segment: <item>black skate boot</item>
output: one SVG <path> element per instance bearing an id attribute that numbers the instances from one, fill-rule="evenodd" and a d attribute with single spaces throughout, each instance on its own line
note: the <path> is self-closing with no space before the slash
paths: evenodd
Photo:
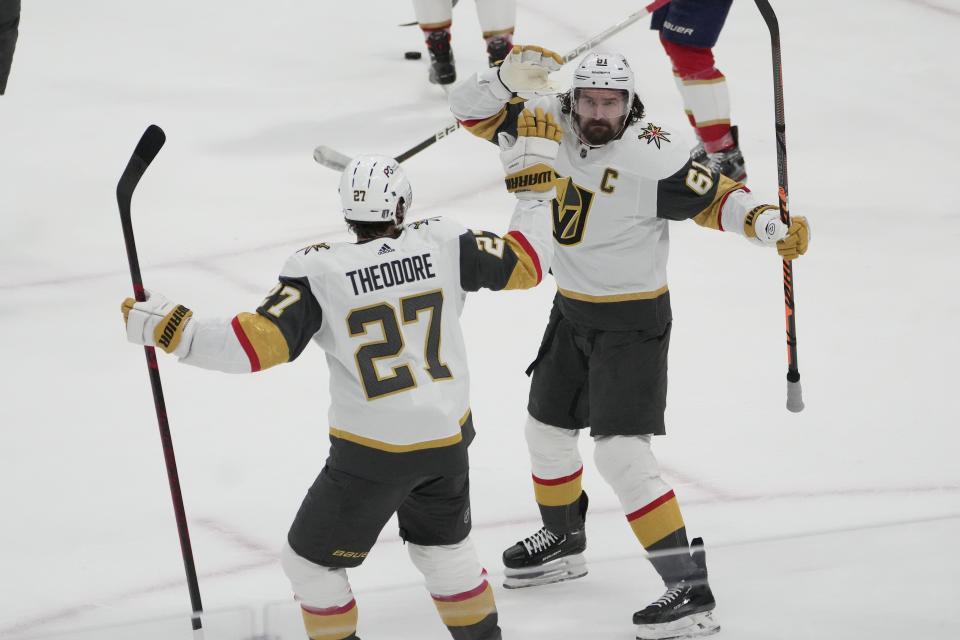
<path id="1" fill-rule="evenodd" d="M 745 167 L 745 161 L 738 145 L 738 128 L 734 125 L 731 129 L 734 145 L 727 149 L 708 154 L 708 165 L 715 171 L 736 181 L 745 182 L 747 175 Z"/>
<path id="2" fill-rule="evenodd" d="M 691 544 L 691 556 L 699 571 L 673 585 L 656 601 L 633 615 L 633 621 L 637 626 L 637 640 L 669 640 L 705 636 L 718 632 L 721 626 L 713 620 L 712 611 L 715 607 L 715 600 L 708 583 L 703 542 L 701 538 L 695 538 Z"/>
<path id="3" fill-rule="evenodd" d="M 487 43 L 487 49 L 489 65 L 492 68 L 502 62 L 512 49 L 512 43 L 508 38 L 500 37 L 496 37 L 490 39 Z"/>
<path id="4" fill-rule="evenodd" d="M 503 552 L 503 560 L 505 567 L 504 588 L 516 588 L 546 584 L 582 577 L 587 574 L 585 559 L 583 553 L 586 547 L 585 516 L 589 502 L 586 492 L 581 492 L 579 500 L 574 504 L 564 508 L 565 515 L 554 523 L 558 528 L 563 525 L 557 524 L 562 520 L 567 526 L 579 527 L 565 533 L 554 533 L 545 526 L 532 535 L 518 542 Z M 552 521 L 554 516 L 546 516 Z"/>
<path id="5" fill-rule="evenodd" d="M 574 531 L 564 534 L 555 534 L 544 527 L 535 533 L 505 550 L 503 554 L 503 560 L 505 567 L 505 578 L 503 586 L 507 588 L 518 588 L 552 583 L 581 577 L 588 574 L 583 553 L 586 547 L 585 529 Z"/>
<path id="6" fill-rule="evenodd" d="M 431 67 L 429 73 L 429 82 L 434 84 L 445 85 L 453 84 L 456 80 L 456 72 L 454 58 L 450 45 L 451 36 L 448 30 L 440 29 L 431 32 L 426 41 L 431 62 Z"/>

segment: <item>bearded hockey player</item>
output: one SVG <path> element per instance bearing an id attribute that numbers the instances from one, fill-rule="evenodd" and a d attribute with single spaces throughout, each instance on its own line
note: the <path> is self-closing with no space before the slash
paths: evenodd
<path id="1" fill-rule="evenodd" d="M 475 434 L 469 399 L 469 377 L 459 317 L 468 291 L 523 289 L 538 285 L 552 258 L 548 201 L 556 194 L 550 181 L 512 190 L 518 199 L 506 236 L 469 230 L 451 219 L 433 218 L 405 224 L 413 194 L 404 170 L 392 157 L 360 156 L 346 167 L 339 186 L 343 215 L 357 242 L 316 243 L 295 253 L 285 264 L 277 283 L 254 313 L 240 313 L 228 321 L 200 319 L 190 310 L 153 293 L 144 303 L 127 298 L 121 305 L 129 341 L 156 346 L 188 364 L 228 372 L 255 372 L 296 359 L 311 341 L 325 351 L 330 371 L 329 458 L 305 497 L 289 531 L 280 559 L 301 607 L 307 633 L 314 640 L 357 640 L 358 612 L 346 570 L 360 565 L 394 512 L 413 564 L 420 570 L 442 620 L 456 640 L 499 640 L 501 634 L 492 590 L 470 539 L 467 447 Z M 501 137 L 508 183 L 533 182 L 522 177 L 550 173 L 562 132 L 543 114 L 527 114 L 515 135 Z"/>
<path id="2" fill-rule="evenodd" d="M 492 140 L 515 129 L 519 110 L 534 107 L 552 115 L 566 130 L 555 165 L 558 175 L 557 196 L 552 204 L 555 253 L 552 271 L 559 288 L 538 355 L 533 363 L 525 434 L 531 460 L 534 490 L 543 523 L 542 529 L 503 552 L 507 588 L 537 585 L 585 576 L 587 495 L 581 490 L 582 465 L 577 446 L 579 430 L 590 427 L 597 469 L 618 496 L 628 522 L 666 586 L 664 595 L 632 616 L 640 639 L 702 636 L 720 630 L 711 613 L 716 603 L 708 582 L 702 539 L 689 542 L 677 498 L 662 476 L 651 448 L 651 436 L 665 433 L 668 346 L 672 319 L 666 272 L 669 221 L 691 220 L 707 228 L 739 234 L 792 260 L 807 250 L 807 221 L 795 217 L 789 228 L 781 221 L 777 207 L 759 202 L 744 186 L 689 158 L 689 145 L 655 121 L 644 119 L 644 107 L 636 93 L 633 72 L 622 55 L 590 53 L 574 72 L 572 89 L 560 94 L 550 85 L 548 74 L 560 68 L 563 60 L 551 50 L 516 45 L 499 68 L 485 70 L 453 88 L 449 96 L 452 113 L 475 135 Z"/>

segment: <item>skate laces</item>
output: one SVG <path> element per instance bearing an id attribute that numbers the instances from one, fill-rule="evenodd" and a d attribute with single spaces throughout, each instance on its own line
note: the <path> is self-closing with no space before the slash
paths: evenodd
<path id="1" fill-rule="evenodd" d="M 521 541 L 528 555 L 533 555 L 548 548 L 551 544 L 560 538 L 544 527 L 532 535 Z"/>
<path id="2" fill-rule="evenodd" d="M 651 605 L 662 609 L 672 605 L 679 597 L 688 586 L 682 584 L 669 589 L 656 601 Z"/>

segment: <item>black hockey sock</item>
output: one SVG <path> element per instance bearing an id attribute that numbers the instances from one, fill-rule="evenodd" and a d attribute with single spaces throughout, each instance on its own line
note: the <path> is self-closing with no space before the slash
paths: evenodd
<path id="1" fill-rule="evenodd" d="M 588 498 L 586 492 L 582 491 L 578 499 L 569 504 L 560 506 L 548 506 L 538 503 L 544 525 L 550 532 L 560 535 L 583 529 L 585 525 L 585 516 L 588 504 Z"/>

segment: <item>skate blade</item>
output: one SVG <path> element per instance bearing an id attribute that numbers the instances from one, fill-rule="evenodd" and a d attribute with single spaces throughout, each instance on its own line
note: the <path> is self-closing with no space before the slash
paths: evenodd
<path id="1" fill-rule="evenodd" d="M 575 579 L 584 576 L 588 573 L 584 556 L 580 553 L 558 559 L 536 567 L 517 569 L 505 568 L 504 588 L 513 589 L 554 583 L 562 581 Z"/>
<path id="2" fill-rule="evenodd" d="M 713 620 L 712 611 L 708 611 L 693 614 L 672 622 L 647 625 L 636 625 L 637 640 L 677 640 L 700 637 L 714 634 L 720 631 L 720 625 Z"/>

